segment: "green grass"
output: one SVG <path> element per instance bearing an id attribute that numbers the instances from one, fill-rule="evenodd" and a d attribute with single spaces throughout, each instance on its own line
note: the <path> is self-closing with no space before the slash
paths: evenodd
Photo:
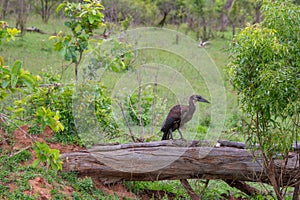
<path id="1" fill-rule="evenodd" d="M 26 27 L 34 26 L 46 32 L 48 34 L 31 33 L 27 32 L 23 37 L 16 37 L 15 41 L 5 42 L 0 46 L 0 54 L 4 59 L 6 65 L 11 65 L 17 60 L 22 60 L 24 68 L 30 71 L 35 74 L 42 70 L 53 71 L 60 68 L 65 63 L 60 53 L 53 50 L 53 41 L 50 41 L 49 38 L 51 34 L 60 30 L 66 30 L 63 24 L 63 20 L 59 19 L 51 19 L 48 24 L 43 24 L 39 16 L 33 16 L 28 19 Z M 8 20 L 9 24 L 14 24 L 14 20 Z"/>
<path id="2" fill-rule="evenodd" d="M 222 195 L 233 195 L 236 197 L 247 197 L 238 190 L 230 187 L 225 182 L 216 180 L 210 180 L 206 188 L 204 180 L 189 180 L 190 185 L 194 188 L 195 192 L 201 195 L 203 199 L 217 200 L 222 199 Z M 126 182 L 127 189 L 128 188 L 136 194 L 141 194 L 145 190 L 161 190 L 172 193 L 175 193 L 177 199 L 190 199 L 190 198 L 181 184 L 180 181 L 175 180 L 173 181 L 168 181 L 146 182 Z M 166 196 L 162 197 L 167 200 Z"/>

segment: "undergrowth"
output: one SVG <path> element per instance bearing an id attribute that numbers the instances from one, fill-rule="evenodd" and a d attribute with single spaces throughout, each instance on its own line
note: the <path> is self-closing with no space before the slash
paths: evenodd
<path id="1" fill-rule="evenodd" d="M 105 199 L 107 200 L 120 199 L 116 196 L 107 196 L 100 190 L 95 187 L 91 178 L 78 178 L 75 173 L 68 173 L 64 172 L 58 173 L 54 170 L 48 170 L 48 171 L 44 168 L 34 168 L 29 165 L 24 164 L 24 162 L 27 162 L 32 159 L 32 155 L 29 150 L 25 150 L 15 155 L 11 156 L 8 154 L 0 154 L 0 199 L 36 199 L 40 198 L 38 194 L 32 195 L 25 194 L 27 190 L 29 193 L 32 189 L 29 183 L 29 180 L 32 180 L 38 177 L 45 179 L 46 183 L 50 184 L 52 188 L 50 192 L 52 199 Z M 64 193 L 65 187 L 69 187 L 73 188 L 73 190 L 69 197 Z"/>

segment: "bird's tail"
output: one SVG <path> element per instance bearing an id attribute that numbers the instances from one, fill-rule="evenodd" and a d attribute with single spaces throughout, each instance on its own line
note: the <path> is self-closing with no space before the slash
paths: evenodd
<path id="1" fill-rule="evenodd" d="M 169 140 L 170 137 L 169 132 L 170 131 L 168 131 L 164 132 L 164 133 L 161 140 Z"/>

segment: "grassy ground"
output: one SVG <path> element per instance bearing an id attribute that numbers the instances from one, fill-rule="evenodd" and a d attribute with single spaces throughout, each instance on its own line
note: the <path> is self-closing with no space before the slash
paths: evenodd
<path id="1" fill-rule="evenodd" d="M 60 30 L 67 31 L 63 24 L 63 20 L 59 19 L 51 19 L 48 24 L 43 24 L 38 16 L 28 18 L 27 26 L 36 26 L 48 34 L 28 33 L 23 38 L 16 38 L 16 42 L 4 43 L 0 48 L 0 54 L 4 59 L 6 64 L 10 65 L 16 60 L 21 60 L 25 68 L 36 74 L 42 70 L 60 73 L 61 67 L 67 64 L 59 53 L 54 51 L 52 47 L 52 42 L 48 39 L 51 34 Z M 42 169 L 38 171 L 33 171 L 28 167 L 24 167 L 21 163 L 29 158 L 26 157 L 28 152 L 24 151 L 20 156 L 25 156 L 16 161 L 14 157 L 7 160 L 2 159 L 1 164 L 8 163 L 7 167 L 1 169 L 0 177 L 6 177 L 18 173 L 17 177 L 7 180 L 17 182 L 18 192 L 10 194 L 7 189 L 1 186 L 0 191 L 6 191 L 5 198 L 10 199 L 19 198 L 30 199 L 30 197 L 23 197 L 22 191 L 30 189 L 28 184 L 28 180 L 35 177 L 39 174 L 50 182 L 57 181 L 68 186 L 77 187 L 73 197 L 75 200 L 76 195 L 93 199 L 105 198 L 110 199 L 119 198 L 117 197 L 104 197 L 101 191 L 95 189 L 89 179 L 77 179 L 72 175 L 66 175 L 62 173 L 60 176 L 52 174 L 48 174 Z M 206 50 L 209 54 L 223 75 L 224 82 L 226 87 L 227 100 L 227 113 L 225 126 L 221 138 L 226 139 L 242 141 L 243 137 L 237 133 L 236 128 L 240 122 L 240 115 L 237 108 L 237 101 L 236 96 L 228 83 L 224 70 L 228 60 L 227 55 L 225 51 L 228 46 L 231 37 L 227 35 L 226 39 L 216 38 L 212 40 Z M 176 199 L 188 199 L 188 196 L 178 181 L 164 181 L 160 182 L 126 183 L 126 186 L 133 192 L 138 193 L 144 189 L 163 190 L 176 193 Z M 238 191 L 233 189 L 221 181 L 210 181 L 207 188 L 203 193 L 203 199 L 220 199 L 223 195 L 244 196 Z M 159 63 L 165 63 L 178 69 L 182 64 L 186 66 L 184 73 L 193 82 L 193 70 L 189 68 L 189 65 L 169 55 L 165 52 L 148 52 L 148 56 L 154 56 Z M 193 126 L 192 121 L 185 131 L 188 139 L 194 136 L 188 136 L 196 131 L 200 133 L 195 137 L 201 140 L 206 133 L 207 125 L 205 120 L 207 120 L 206 116 L 203 117 L 199 116 L 200 125 Z M 110 74 L 107 81 L 104 77 L 102 82 L 113 83 L 120 78 L 120 74 L 116 75 Z M 198 191 L 202 190 L 204 185 L 201 181 L 191 181 L 191 185 Z M 65 196 L 60 192 L 58 188 L 54 188 L 52 192 L 56 199 L 63 199 Z M 205 88 L 205 84 L 195 85 L 197 91 L 201 91 L 201 94 L 208 95 L 208 91 L 200 90 Z M 175 100 L 169 102 L 166 108 L 166 113 L 173 103 Z M 154 139 L 149 135 L 150 140 L 159 140 L 160 136 L 155 135 Z M 155 134 L 159 129 L 161 123 L 158 122 L 155 128 Z M 206 110 L 201 108 L 197 111 L 204 114 Z M 13 19 L 7 21 L 14 25 Z M 122 129 L 127 132 L 125 124 Z M 132 127 L 138 131 L 139 127 Z M 160 117 L 159 121 L 164 120 Z M 199 83 L 198 79 L 195 84 Z M 162 89 L 161 94 L 165 91 Z"/>
<path id="2" fill-rule="evenodd" d="M 59 19 L 53 19 L 47 24 L 43 24 L 39 16 L 31 16 L 27 21 L 27 27 L 34 26 L 46 32 L 48 34 L 30 33 L 26 33 L 24 37 L 17 37 L 15 41 L 7 43 L 3 43 L 0 48 L 0 53 L 4 60 L 6 64 L 10 65 L 17 60 L 21 60 L 25 69 L 29 70 L 34 73 L 37 73 L 42 70 L 52 70 L 58 68 L 64 64 L 63 57 L 59 53 L 53 50 L 53 42 L 48 39 L 54 32 L 58 32 L 60 30 L 66 30 L 63 24 L 63 20 Z M 12 19 L 7 22 L 12 25 L 14 24 L 14 20 Z"/>

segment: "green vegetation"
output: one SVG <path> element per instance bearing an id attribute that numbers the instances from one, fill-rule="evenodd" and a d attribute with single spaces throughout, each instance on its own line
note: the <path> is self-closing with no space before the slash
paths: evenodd
<path id="1" fill-rule="evenodd" d="M 37 26 L 48 34 L 42 34 L 30 33 L 26 34 L 22 37 L 18 37 L 12 42 L 3 42 L 0 47 L 0 53 L 3 58 L 5 65 L 12 65 L 16 60 L 20 60 L 23 64 L 24 69 L 29 70 L 33 73 L 36 74 L 40 73 L 41 71 L 52 72 L 56 74 L 61 74 L 61 70 L 65 68 L 65 62 L 59 52 L 54 51 L 52 42 L 49 42 L 49 35 L 57 32 L 61 30 L 65 32 L 67 31 L 63 24 L 63 20 L 55 18 L 51 19 L 51 23 L 47 24 L 42 24 L 37 16 L 32 16 L 27 19 L 31 22 L 28 22 L 28 26 Z M 14 24 L 14 18 L 7 20 L 9 24 Z"/>
<path id="2" fill-rule="evenodd" d="M 58 175 L 55 171 L 49 169 L 48 171 L 44 168 L 33 168 L 29 166 L 24 166 L 22 163 L 30 160 L 32 156 L 30 150 L 25 150 L 20 153 L 10 157 L 8 156 L 1 155 L 0 164 L 0 178 L 1 182 L 0 187 L 0 199 L 39 199 L 39 194 L 30 195 L 30 190 L 32 189 L 29 183 L 30 180 L 37 180 L 41 188 L 51 188 L 49 195 L 51 194 L 52 199 L 105 199 L 109 200 L 118 199 L 117 197 L 104 196 L 103 192 L 95 188 L 91 179 L 89 178 L 77 178 L 76 174 L 68 173 L 63 172 Z M 73 188 L 68 194 L 64 189 L 64 187 Z M 10 191 L 10 187 L 18 188 L 13 191 Z M 45 192 L 44 195 L 48 195 Z"/>
<path id="3" fill-rule="evenodd" d="M 262 153 L 267 172 L 278 199 L 283 199 L 286 193 L 286 187 L 280 187 L 280 178 L 274 174 L 274 169 L 273 160 L 276 156 L 287 161 L 288 157 L 281 154 L 289 155 L 288 154 L 292 147 L 293 143 L 297 143 L 299 139 L 299 113 L 300 109 L 299 105 L 300 83 L 299 79 L 300 69 L 299 48 L 300 44 L 299 39 L 300 23 L 298 19 L 300 18 L 299 7 L 294 5 L 289 2 L 267 2 L 262 6 L 265 14 L 264 22 L 260 25 L 249 25 L 239 34 L 235 38 L 236 41 L 231 49 L 231 62 L 229 66 L 230 75 L 233 85 L 238 90 L 241 108 L 247 115 L 246 137 L 252 147 L 259 143 L 259 149 Z"/>
<path id="4" fill-rule="evenodd" d="M 71 3 L 69 2 L 63 3 L 58 6 L 56 11 L 59 12 L 62 8 L 64 11 L 64 15 L 68 20 L 64 23 L 67 27 L 71 29 L 72 35 L 64 35 L 61 31 L 55 36 L 53 36 L 49 39 L 56 39 L 54 46 L 56 51 L 61 51 L 66 61 L 70 61 L 75 64 L 75 76 L 76 82 L 78 79 L 78 66 L 82 60 L 83 52 L 88 48 L 88 44 L 90 36 L 92 35 L 94 30 L 104 25 L 103 21 L 105 16 L 101 12 L 104 8 L 100 2 L 92 0 L 85 0 L 84 3 Z"/>
<path id="5" fill-rule="evenodd" d="M 32 165 L 33 167 L 37 167 L 41 162 L 45 167 L 46 165 L 46 171 L 48 171 L 49 167 L 55 171 L 62 170 L 62 162 L 60 158 L 60 155 L 59 150 L 55 149 L 52 149 L 45 143 L 36 142 L 34 147 L 33 148 L 36 154 L 37 160 L 34 161 Z"/>
<path id="6" fill-rule="evenodd" d="M 169 108 L 179 102 L 173 92 L 165 86 L 154 83 L 140 84 L 125 97 L 112 96 L 114 87 L 125 74 L 134 72 L 146 63 L 158 63 L 158 67 L 168 66 L 188 78 L 193 88 L 204 96 L 210 96 L 204 80 L 190 63 L 174 53 L 158 49 L 135 50 L 137 44 L 126 41 L 126 33 L 132 28 L 147 26 L 165 27 L 177 31 L 193 38 L 196 46 L 210 40 L 203 52 L 207 52 L 220 71 L 226 88 L 227 102 L 227 114 L 224 128 L 220 138 L 235 141 L 247 141 L 250 147 L 258 143 L 264 159 L 264 163 L 271 180 L 272 187 L 260 184 L 249 184 L 269 194 L 262 196 L 248 196 L 222 181 L 191 180 L 190 184 L 203 199 L 240 198 L 256 199 L 291 198 L 291 187 L 280 187 L 280 177 L 274 177 L 272 166 L 274 157 L 287 158 L 291 145 L 299 139 L 299 52 L 299 8 L 297 1 L 284 1 L 226 0 L 205 1 L 201 0 L 135 0 L 104 1 L 85 0 L 80 3 L 55 0 L 47 1 L 35 1 L 33 6 L 25 6 L 30 1 L 1 1 L 1 15 L 0 30 L 0 199 L 37 199 L 42 197 L 37 193 L 32 194 L 32 180 L 41 181 L 44 188 L 51 188 L 49 194 L 52 199 L 121 199 L 116 195 L 109 196 L 99 189 L 91 178 L 78 178 L 76 174 L 61 172 L 62 166 L 60 151 L 50 145 L 86 147 L 99 142 L 112 142 L 153 141 L 160 140 L 161 133 L 157 134 Z M 166 200 L 168 195 L 172 195 L 177 199 L 190 199 L 179 181 L 161 181 L 159 182 L 124 182 L 125 187 L 137 195 L 141 195 L 150 190 L 164 191 L 158 198 Z M 197 108 L 200 114 L 195 122 L 191 122 L 183 132 L 187 139 L 204 139 L 212 121 L 209 109 Z M 16 129 L 30 140 L 25 146 L 12 148 L 21 141 L 16 141 Z M 35 32 L 25 34 L 26 24 L 43 30 L 46 34 Z M 182 48 L 179 33 L 177 38 L 171 38 L 178 48 Z M 89 55 L 86 68 L 81 67 L 85 55 Z M 49 138 L 42 138 L 49 128 L 51 133 Z M 224 72 L 228 62 L 229 75 Z M 20 30 L 11 27 L 16 22 Z M 230 50 L 226 51 L 234 36 Z M 193 54 L 193 48 L 186 53 Z M 83 74 L 78 74 L 78 70 L 83 70 Z M 122 111 L 117 115 L 116 108 Z M 71 65 L 75 65 L 73 73 Z M 90 117 L 90 110 L 94 117 Z"/>
<path id="7" fill-rule="evenodd" d="M 3 39 L 4 39 L 8 42 L 15 39 L 15 35 L 19 33 L 21 32 L 18 29 L 14 28 L 13 29 L 6 27 L 8 26 L 7 22 L 3 21 L 0 21 L 0 44 L 1 44 Z M 3 63 L 2 64 L 3 66 Z"/>

